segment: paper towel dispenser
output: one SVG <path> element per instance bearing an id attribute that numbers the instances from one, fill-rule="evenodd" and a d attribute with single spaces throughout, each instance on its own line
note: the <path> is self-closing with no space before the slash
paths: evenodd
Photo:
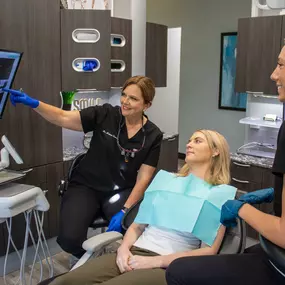
<path id="1" fill-rule="evenodd" d="M 262 0 L 255 0 L 255 5 L 260 9 L 264 10 L 277 9 L 277 10 L 281 9 L 285 9 L 285 0 Z"/>

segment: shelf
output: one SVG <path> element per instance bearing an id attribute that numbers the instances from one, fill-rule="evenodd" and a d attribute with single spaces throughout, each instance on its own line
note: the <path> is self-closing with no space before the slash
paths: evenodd
<path id="1" fill-rule="evenodd" d="M 244 124 L 257 126 L 264 127 L 275 128 L 279 129 L 282 123 L 282 121 L 271 122 L 269 121 L 264 121 L 263 119 L 255 117 L 247 117 L 240 120 L 239 123 Z"/>

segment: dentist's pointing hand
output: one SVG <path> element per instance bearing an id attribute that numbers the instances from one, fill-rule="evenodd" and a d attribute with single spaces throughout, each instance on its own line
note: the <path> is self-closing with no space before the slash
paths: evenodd
<path id="1" fill-rule="evenodd" d="M 16 90 L 6 88 L 1 89 L 6 92 L 10 93 L 10 100 L 13 105 L 16 106 L 17 103 L 21 103 L 28 106 L 32 108 L 37 108 L 39 105 L 39 101 L 33 98 L 32 98 L 25 93 L 18 90 Z"/>

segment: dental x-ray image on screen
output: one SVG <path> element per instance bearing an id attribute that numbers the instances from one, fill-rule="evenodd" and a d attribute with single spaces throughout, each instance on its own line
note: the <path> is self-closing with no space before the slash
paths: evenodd
<path id="1" fill-rule="evenodd" d="M 22 53 L 4 50 L 0 50 L 0 119 L 2 118 L 6 104 L 8 97 L 8 93 L 3 91 L 2 89 L 5 88 L 11 88 L 15 75 L 21 59 Z"/>

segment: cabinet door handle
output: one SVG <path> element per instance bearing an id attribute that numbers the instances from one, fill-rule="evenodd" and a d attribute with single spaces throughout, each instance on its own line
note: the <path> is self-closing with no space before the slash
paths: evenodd
<path id="1" fill-rule="evenodd" d="M 251 94 L 263 95 L 265 93 L 261 92 L 249 91 L 246 91 L 246 93 Z"/>
<path id="2" fill-rule="evenodd" d="M 96 88 L 93 88 L 89 89 L 76 89 L 76 92 L 79 93 L 86 93 L 95 92 L 98 90 Z"/>
<path id="3" fill-rule="evenodd" d="M 238 166 L 245 167 L 250 167 L 251 165 L 246 164 L 242 164 L 235 162 L 232 163 Z"/>
<path id="4" fill-rule="evenodd" d="M 249 181 L 240 180 L 232 177 L 232 180 L 236 182 L 245 184 L 249 184 Z"/>
<path id="5" fill-rule="evenodd" d="M 29 168 L 31 169 L 23 170 L 22 173 L 26 174 L 34 170 L 32 169 L 34 168 Z"/>
<path id="6" fill-rule="evenodd" d="M 174 141 L 175 141 L 176 138 L 174 136 L 173 138 L 169 138 L 168 140 L 169 142 Z"/>

